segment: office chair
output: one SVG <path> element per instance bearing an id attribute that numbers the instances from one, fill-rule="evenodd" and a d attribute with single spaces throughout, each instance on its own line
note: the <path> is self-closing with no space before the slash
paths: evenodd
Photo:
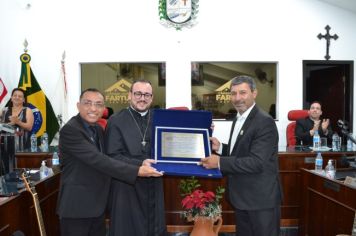
<path id="1" fill-rule="evenodd" d="M 309 110 L 292 110 L 288 112 L 288 120 L 292 121 L 287 126 L 286 130 L 287 146 L 295 146 L 296 144 L 295 130 L 296 124 L 296 120 L 301 119 L 303 119 L 309 116 L 308 111 Z"/>

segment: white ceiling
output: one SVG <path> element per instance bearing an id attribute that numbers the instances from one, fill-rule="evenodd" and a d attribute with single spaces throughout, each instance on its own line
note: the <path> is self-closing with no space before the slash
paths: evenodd
<path id="1" fill-rule="evenodd" d="M 356 0 L 318 0 L 332 5 L 339 7 L 343 9 L 351 11 L 356 14 Z"/>

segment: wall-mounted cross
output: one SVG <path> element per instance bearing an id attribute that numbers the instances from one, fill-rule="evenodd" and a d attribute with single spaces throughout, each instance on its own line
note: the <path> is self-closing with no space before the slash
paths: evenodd
<path id="1" fill-rule="evenodd" d="M 330 43 L 330 39 L 338 40 L 336 39 L 338 39 L 338 35 L 336 34 L 335 33 L 332 37 L 332 34 L 331 36 L 329 32 L 331 28 L 328 24 L 325 28 L 327 32 L 325 35 L 322 35 L 320 32 L 317 37 L 321 40 L 323 38 L 327 39 L 326 40 L 326 52 L 325 59 L 328 60 L 330 59 L 329 52 Z"/>

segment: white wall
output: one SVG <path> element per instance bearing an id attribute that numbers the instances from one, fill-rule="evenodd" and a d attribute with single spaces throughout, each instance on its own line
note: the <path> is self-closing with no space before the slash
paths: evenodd
<path id="1" fill-rule="evenodd" d="M 331 34 L 337 33 L 340 39 L 331 42 L 330 54 L 332 60 L 356 60 L 356 14 L 336 8 L 316 0 L 239 0 L 199 1 L 198 24 L 193 28 L 180 31 L 166 28 L 159 23 L 158 10 L 158 0 L 105 0 L 101 1 L 81 0 L 0 0 L 0 75 L 9 90 L 17 86 L 20 73 L 20 55 L 23 51 L 23 42 L 26 37 L 29 43 L 29 53 L 32 57 L 31 66 L 39 83 L 51 101 L 55 104 L 54 92 L 59 73 L 61 55 L 65 49 L 67 55 L 66 64 L 71 116 L 76 113 L 76 105 L 80 91 L 80 62 L 149 61 L 167 61 L 167 106 L 191 106 L 190 71 L 190 61 L 279 61 L 278 76 L 277 115 L 279 119 L 277 125 L 280 132 L 280 145 L 285 145 L 285 128 L 288 122 L 287 115 L 288 110 L 302 108 L 302 60 L 323 60 L 325 53 L 325 40 L 321 41 L 315 36 L 319 33 L 325 34 L 324 27 L 328 24 L 332 27 Z M 32 4 L 30 8 L 24 7 L 28 3 Z"/>

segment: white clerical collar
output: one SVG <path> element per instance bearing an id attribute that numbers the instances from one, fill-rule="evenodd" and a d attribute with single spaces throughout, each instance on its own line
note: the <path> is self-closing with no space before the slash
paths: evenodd
<path id="1" fill-rule="evenodd" d="M 257 103 L 254 103 L 251 107 L 246 110 L 241 116 L 238 111 L 236 116 L 238 120 L 240 117 L 244 119 L 246 119 L 255 105 Z"/>
<path id="2" fill-rule="evenodd" d="M 140 114 L 142 117 L 146 115 L 148 112 L 148 110 L 147 110 L 143 112 L 138 111 L 131 106 L 130 106 L 133 110 Z"/>

